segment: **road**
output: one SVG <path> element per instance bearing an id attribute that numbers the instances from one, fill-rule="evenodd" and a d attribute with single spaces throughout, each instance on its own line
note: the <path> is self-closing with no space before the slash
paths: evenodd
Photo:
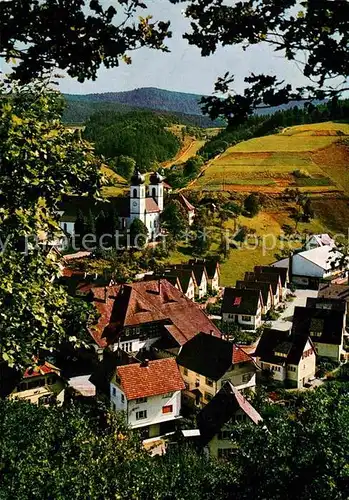
<path id="1" fill-rule="evenodd" d="M 306 303 L 308 297 L 317 297 L 319 291 L 315 290 L 299 290 L 301 289 L 295 291 L 296 298 L 291 302 L 284 302 L 287 306 L 285 310 L 282 313 L 279 319 L 271 322 L 272 324 L 272 328 L 280 330 L 287 330 L 291 328 L 292 324 L 292 319 L 294 312 L 295 307 L 298 306 L 305 307 Z"/>

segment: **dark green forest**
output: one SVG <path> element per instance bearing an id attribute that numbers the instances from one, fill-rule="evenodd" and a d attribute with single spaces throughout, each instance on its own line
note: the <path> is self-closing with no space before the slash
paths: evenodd
<path id="1" fill-rule="evenodd" d="M 167 160 L 175 156 L 179 149 L 180 145 L 179 138 L 164 128 L 172 124 L 170 119 L 145 111 L 136 111 L 128 114 L 113 113 L 115 112 L 98 113 L 90 117 L 86 124 L 86 128 L 84 132 L 84 138 L 94 143 L 97 154 L 102 155 L 109 161 L 114 160 L 121 155 L 133 157 L 138 167 L 143 171 L 147 171 L 154 168 L 154 164 Z"/>

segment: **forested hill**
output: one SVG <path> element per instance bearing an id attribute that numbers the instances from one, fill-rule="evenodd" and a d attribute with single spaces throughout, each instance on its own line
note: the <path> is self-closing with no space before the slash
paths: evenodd
<path id="1" fill-rule="evenodd" d="M 156 88 L 141 88 L 130 91 L 101 93 L 82 95 L 67 95 L 68 101 L 82 101 L 116 103 L 134 107 L 148 108 L 149 109 L 167 111 L 192 115 L 203 115 L 199 103 L 201 95 L 170 91 Z"/>
<path id="2" fill-rule="evenodd" d="M 203 127 L 215 127 L 224 125 L 223 121 L 212 121 L 209 117 L 202 114 L 199 102 L 201 95 L 177 92 L 154 88 L 143 88 L 125 92 L 114 92 L 79 95 L 74 94 L 65 94 L 66 106 L 63 117 L 63 121 L 68 124 L 75 124 L 84 123 L 88 120 L 90 116 L 97 112 L 113 111 L 119 113 L 126 113 L 142 109 L 148 109 L 163 115 L 166 113 L 171 116 L 172 122 Z"/>
<path id="3" fill-rule="evenodd" d="M 104 156 L 112 166 L 120 156 L 127 156 L 133 158 L 141 169 L 145 171 L 154 168 L 154 163 L 165 161 L 175 156 L 179 149 L 180 145 L 179 138 L 164 128 L 171 125 L 171 121 L 165 117 L 157 115 L 149 111 L 135 111 L 131 113 L 123 114 L 112 112 L 101 112 L 94 115 L 87 121 L 84 133 L 84 137 L 95 144 L 96 152 Z"/>

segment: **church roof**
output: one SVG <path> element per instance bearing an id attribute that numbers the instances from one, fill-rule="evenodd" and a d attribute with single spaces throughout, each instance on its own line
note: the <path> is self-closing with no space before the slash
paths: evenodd
<path id="1" fill-rule="evenodd" d="M 145 199 L 145 209 L 147 213 L 155 213 L 160 212 L 160 209 L 156 202 L 153 198 L 149 197 Z"/>

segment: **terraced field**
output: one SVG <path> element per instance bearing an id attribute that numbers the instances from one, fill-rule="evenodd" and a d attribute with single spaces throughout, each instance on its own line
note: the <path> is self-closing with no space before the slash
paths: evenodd
<path id="1" fill-rule="evenodd" d="M 349 135 L 349 125 L 330 122 L 326 123 L 303 125 L 285 129 L 282 133 L 249 140 L 227 149 L 224 153 L 210 163 L 195 182 L 191 185 L 191 189 L 200 189 L 217 191 L 224 190 L 279 192 L 288 187 L 294 186 L 304 190 L 318 192 L 349 191 L 349 150 L 342 141 Z M 336 164 L 337 151 L 342 159 Z"/>

